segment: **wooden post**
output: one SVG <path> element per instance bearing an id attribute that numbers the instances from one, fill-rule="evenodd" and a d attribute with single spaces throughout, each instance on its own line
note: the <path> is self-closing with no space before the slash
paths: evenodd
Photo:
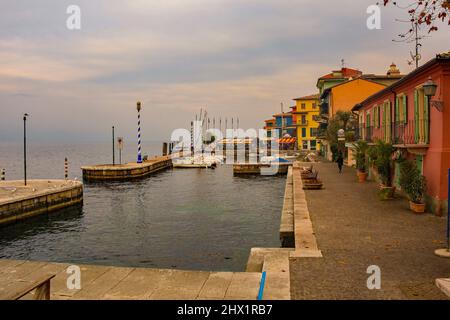
<path id="1" fill-rule="evenodd" d="M 168 145 L 165 141 L 163 144 L 163 152 L 162 150 L 163 156 L 167 156 L 168 149 Z"/>
<path id="2" fill-rule="evenodd" d="M 5 181 L 5 176 L 6 170 L 3 168 L 1 171 L 1 181 Z"/>
<path id="3" fill-rule="evenodd" d="M 256 144 L 257 142 L 256 150 L 257 148 L 256 154 L 257 152 L 257 157 L 256 162 L 259 163 L 260 161 L 260 141 L 259 136 L 257 139 L 256 137 Z"/>
<path id="4" fill-rule="evenodd" d="M 245 159 L 245 163 L 249 163 L 250 154 L 249 156 L 250 143 L 249 145 L 247 138 L 244 144 Z"/>
<path id="5" fill-rule="evenodd" d="M 68 160 L 66 156 L 64 164 L 65 177 L 65 180 L 68 180 Z"/>
<path id="6" fill-rule="evenodd" d="M 237 143 L 237 139 L 235 137 L 233 141 L 234 147 L 234 163 L 237 163 L 237 157 L 238 159 L 237 155 L 238 149 Z"/>

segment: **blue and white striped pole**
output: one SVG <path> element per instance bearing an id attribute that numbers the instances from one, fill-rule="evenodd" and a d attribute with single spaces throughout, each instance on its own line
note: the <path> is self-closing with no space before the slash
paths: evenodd
<path id="1" fill-rule="evenodd" d="M 141 102 L 137 102 L 138 120 L 138 150 L 137 159 L 137 163 L 142 163 L 141 145 L 141 126 L 140 118 Z"/>

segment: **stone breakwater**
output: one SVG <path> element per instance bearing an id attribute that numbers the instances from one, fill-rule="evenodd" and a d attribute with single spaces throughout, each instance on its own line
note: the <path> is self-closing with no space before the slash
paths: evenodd
<path id="1" fill-rule="evenodd" d="M 141 163 L 131 163 L 119 165 L 104 165 L 84 166 L 81 168 L 83 173 L 83 179 L 86 181 L 119 181 L 143 178 L 149 175 L 163 170 L 172 167 L 172 161 L 170 156 L 161 156 L 152 158 Z"/>
<path id="2" fill-rule="evenodd" d="M 18 221 L 42 214 L 46 214 L 68 207 L 82 204 L 83 200 L 83 186 L 81 182 L 70 180 L 29 180 L 26 187 L 21 179 L 14 181 L 0 181 L 0 226 L 17 222 Z"/>

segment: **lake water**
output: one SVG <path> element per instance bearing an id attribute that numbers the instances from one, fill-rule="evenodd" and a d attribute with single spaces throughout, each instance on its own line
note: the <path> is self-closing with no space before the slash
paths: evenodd
<path id="1" fill-rule="evenodd" d="M 136 182 L 106 183 L 85 184 L 83 209 L 72 209 L 36 218 L 17 224 L 0 228 L 0 258 L 40 260 L 47 261 L 140 267 L 188 269 L 197 270 L 244 271 L 251 247 L 279 247 L 279 227 L 285 181 L 285 177 L 261 177 L 245 178 L 233 177 L 231 166 L 221 166 L 214 170 L 189 169 L 181 170 L 167 170 Z M 28 179 L 64 178 L 64 156 L 69 158 L 70 178 L 81 178 L 81 165 L 112 163 L 111 145 L 107 143 L 66 144 L 30 143 L 28 150 Z M 0 142 L 0 168 L 6 168 L 7 180 L 23 178 L 22 144 Z M 161 142 L 143 142 L 144 154 L 152 155 L 161 154 Z M 135 149 L 127 146 L 122 157 L 124 161 L 134 161 Z"/>

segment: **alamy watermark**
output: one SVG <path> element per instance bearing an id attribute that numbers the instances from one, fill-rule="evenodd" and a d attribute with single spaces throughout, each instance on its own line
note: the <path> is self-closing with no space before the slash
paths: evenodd
<path id="1" fill-rule="evenodd" d="M 367 268 L 367 274 L 371 274 L 368 278 L 366 283 L 369 290 L 380 290 L 381 288 L 381 270 L 379 266 L 375 265 L 372 265 Z"/>
<path id="2" fill-rule="evenodd" d="M 72 30 L 80 30 L 81 28 L 81 8 L 77 5 L 71 5 L 67 7 L 66 12 L 69 15 L 66 21 L 66 25 L 67 29 Z"/>
<path id="3" fill-rule="evenodd" d="M 377 5 L 372 5 L 367 8 L 366 13 L 370 15 L 367 19 L 366 24 L 368 29 L 371 30 L 380 30 L 381 28 L 381 8 Z"/>

